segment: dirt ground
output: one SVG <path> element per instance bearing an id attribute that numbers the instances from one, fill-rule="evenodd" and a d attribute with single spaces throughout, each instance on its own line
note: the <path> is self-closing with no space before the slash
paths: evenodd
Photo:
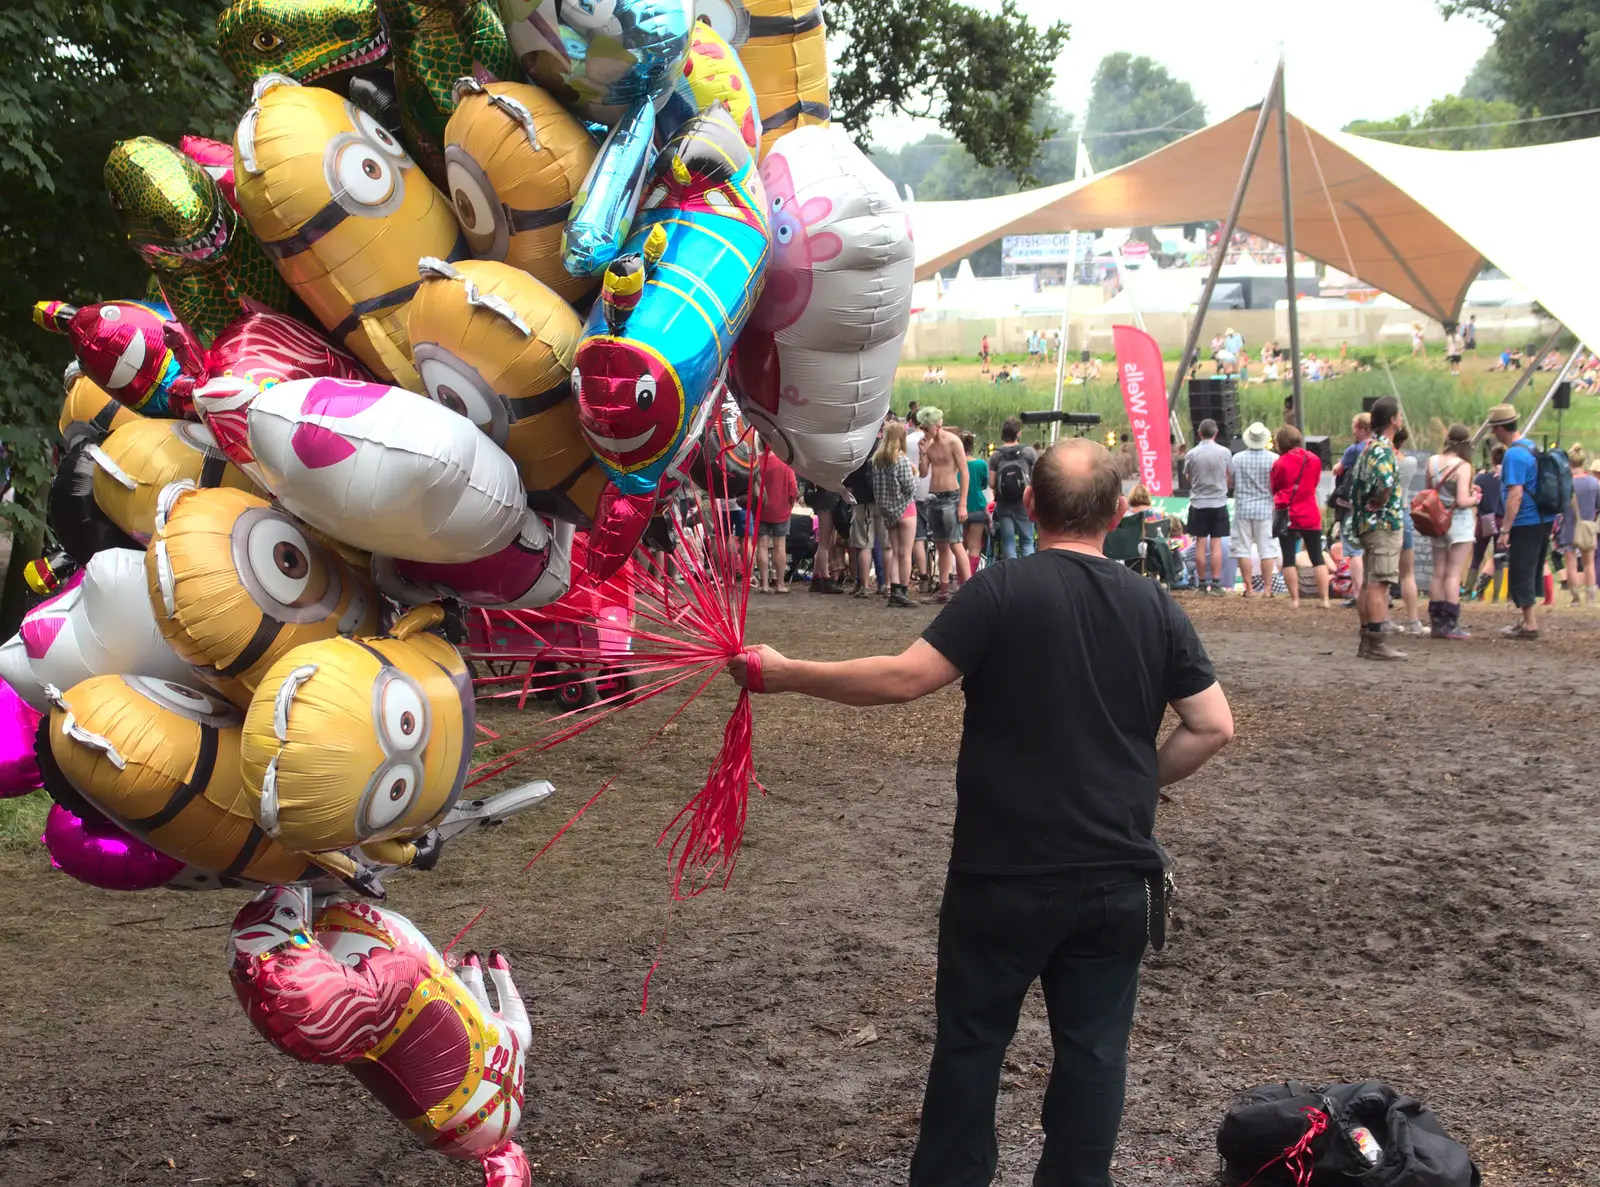
<path id="1" fill-rule="evenodd" d="M 1266 1080 L 1380 1077 L 1424 1098 L 1475 1152 L 1492 1186 L 1600 1183 L 1596 1034 L 1600 1027 L 1600 828 L 1592 754 L 1600 617 L 1558 612 L 1541 644 L 1414 642 L 1407 666 L 1357 664 L 1350 613 L 1188 599 L 1239 717 L 1237 743 L 1162 809 L 1161 837 L 1178 861 L 1177 935 L 1146 967 L 1116 1179 L 1122 1185 L 1212 1182 L 1215 1127 L 1233 1092 Z M 660 715 L 649 705 L 524 767 L 557 782 L 560 801 L 515 825 L 459 843 L 435 872 L 393 878 L 390 901 L 442 944 L 487 900 L 493 905 L 471 942 L 508 951 L 535 1020 L 523 1141 L 543 1181 L 568 1187 L 809 1184 L 875 1187 L 903 1182 L 932 1038 L 933 935 L 951 814 L 961 695 L 954 688 L 919 706 L 858 711 L 783 698 L 758 704 L 756 758 L 770 794 L 752 805 L 747 844 L 732 888 L 667 912 L 665 858 L 651 846 L 714 752 L 732 696 L 722 687 L 638 759 L 629 759 Z M 223 945 L 236 894 L 115 896 L 73 884 L 32 853 L 0 857 L 9 906 L 0 930 L 0 1184 L 470 1185 L 476 1172 L 422 1150 L 343 1070 L 296 1064 L 253 1034 L 228 990 Z M 802 595 L 755 600 L 750 636 L 799 653 L 837 657 L 902 646 L 933 612 Z M 1003 1184 L 1028 1182 L 1050 1052 L 1041 1001 L 1032 998 L 1007 1064 L 999 1109 Z M 586 819 L 528 873 L 522 864 L 577 804 L 618 767 L 625 771 Z M 496 728 L 537 737 L 544 708 L 489 713 Z M 641 1018 L 641 985 L 666 928 L 666 949 Z M 1507 615 L 1468 608 L 1468 626 L 1491 628 Z"/>

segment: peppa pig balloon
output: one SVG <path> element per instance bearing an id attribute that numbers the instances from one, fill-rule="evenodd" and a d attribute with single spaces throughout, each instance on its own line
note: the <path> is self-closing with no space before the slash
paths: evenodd
<path id="1" fill-rule="evenodd" d="M 804 479 L 840 491 L 844 480 L 867 457 L 888 407 L 903 338 L 909 322 L 914 250 L 908 217 L 892 185 L 840 128 L 815 126 L 798 129 L 779 139 L 760 167 L 771 210 L 774 257 L 765 289 L 736 348 L 731 376 L 742 410 L 766 443 Z"/>

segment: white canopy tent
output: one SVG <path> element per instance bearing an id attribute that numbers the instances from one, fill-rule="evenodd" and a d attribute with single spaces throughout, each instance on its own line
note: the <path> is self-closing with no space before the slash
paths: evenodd
<path id="1" fill-rule="evenodd" d="M 1593 216 L 1592 189 L 1600 180 L 1600 138 L 1512 149 L 1456 152 L 1415 148 L 1319 129 L 1289 116 L 1295 247 L 1299 252 L 1340 268 L 1443 322 L 1458 317 L 1467 289 L 1487 261 L 1499 267 L 1585 342 L 1600 343 L 1600 240 L 1586 233 Z M 1257 107 L 1198 131 L 1150 155 L 1089 179 L 989 199 L 911 204 L 916 246 L 916 276 L 923 278 L 1001 235 L 1223 219 L 1229 207 L 1259 112 Z M 1278 136 L 1267 135 L 1241 210 L 1240 228 L 1280 243 L 1284 238 Z"/>

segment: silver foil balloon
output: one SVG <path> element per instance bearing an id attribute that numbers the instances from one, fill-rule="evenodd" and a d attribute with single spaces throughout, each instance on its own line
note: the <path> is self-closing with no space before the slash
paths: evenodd
<path id="1" fill-rule="evenodd" d="M 530 80 L 550 91 L 578 115 L 614 127 L 626 113 L 644 101 L 660 105 L 681 72 L 689 48 L 693 11 L 692 0 L 499 0 L 502 16 L 511 44 Z"/>
<path id="2" fill-rule="evenodd" d="M 573 204 L 573 211 L 563 235 L 563 265 L 574 277 L 598 274 L 615 258 L 627 236 L 654 153 L 653 148 L 656 114 L 654 106 L 644 103 L 626 115 L 608 134 Z"/>
<path id="3" fill-rule="evenodd" d="M 613 258 L 627 232 L 641 180 L 647 171 L 656 110 L 666 101 L 681 73 L 690 47 L 693 0 L 499 0 L 509 40 L 530 79 L 552 93 L 581 118 L 612 128 L 569 220 L 564 257 L 565 266 L 576 275 L 596 274 Z"/>

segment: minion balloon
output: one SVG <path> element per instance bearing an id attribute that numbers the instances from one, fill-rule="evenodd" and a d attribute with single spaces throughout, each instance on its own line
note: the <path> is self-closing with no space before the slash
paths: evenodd
<path id="1" fill-rule="evenodd" d="M 242 490 L 255 489 L 249 478 L 223 455 L 207 427 L 189 421 L 139 418 L 113 431 L 101 444 L 84 446 L 92 463 L 92 489 L 95 503 L 109 520 L 141 546 L 148 544 L 155 527 L 160 494 L 169 484 L 186 480 L 199 487 L 229 487 Z"/>
<path id="2" fill-rule="evenodd" d="M 444 156 L 449 194 L 474 255 L 481 259 L 502 261 L 546 284 L 566 301 L 578 302 L 593 292 L 595 278 L 570 274 L 561 263 L 563 228 L 596 155 L 596 146 L 583 125 L 544 90 L 521 83 L 483 83 L 464 77 L 455 84 L 456 108 L 445 130 Z"/>
<path id="3" fill-rule="evenodd" d="M 162 492 L 155 535 L 142 561 L 155 621 L 168 645 L 235 704 L 246 706 L 263 675 L 282 655 L 300 644 L 341 634 L 369 633 L 377 627 L 377 598 L 367 578 L 314 540 L 295 521 L 263 499 L 236 489 L 200 490 L 178 483 Z"/>
<path id="4" fill-rule="evenodd" d="M 566 268 L 577 277 L 600 272 L 623 248 L 634 203 L 647 172 L 658 111 L 681 76 L 693 22 L 691 0 L 499 0 L 507 36 L 529 77 L 579 116 L 611 128 L 576 199 L 564 238 L 563 255 Z"/>
<path id="5" fill-rule="evenodd" d="M 408 318 L 416 361 L 427 396 L 471 420 L 516 462 L 530 509 L 587 526 L 591 523 L 607 481 L 581 431 L 571 381 L 572 362 L 582 333 L 582 319 L 551 290 L 518 268 L 492 261 L 465 261 L 456 265 L 424 259 L 419 266 L 422 279 Z"/>
<path id="6" fill-rule="evenodd" d="M 233 707 L 184 685 L 154 677 L 101 675 L 75 685 L 64 694 L 54 690 L 49 726 L 49 751 L 66 779 L 117 825 L 165 853 L 227 882 L 240 878 L 264 884 L 291 883 L 320 875 L 304 854 L 293 853 L 267 836 L 251 815 L 239 776 L 240 715 Z"/>
<path id="7" fill-rule="evenodd" d="M 100 441 L 113 430 L 141 418 L 140 414 L 128 408 L 84 374 L 76 364 L 71 364 L 64 378 L 66 394 L 58 420 L 58 429 L 65 445 L 69 448 L 80 440 Z"/>
<path id="8" fill-rule="evenodd" d="M 708 398 L 760 293 L 769 255 L 767 202 L 751 153 L 731 115 L 720 105 L 688 123 L 661 155 L 625 253 L 608 268 L 576 356 L 572 379 L 579 402 L 579 418 L 594 454 L 613 483 L 590 535 L 591 567 L 602 578 L 615 571 L 631 552 L 655 503 L 661 478 L 698 441 L 709 407 Z"/>
<path id="9" fill-rule="evenodd" d="M 822 0 L 694 0 L 696 19 L 709 25 L 737 51 L 738 57 L 752 82 L 761 119 L 760 157 L 763 161 L 777 139 L 796 128 L 828 124 L 831 115 Z"/>
<path id="10" fill-rule="evenodd" d="M 335 851 L 357 846 L 373 861 L 400 866 L 416 863 L 420 848 L 413 844 L 442 819 L 460 795 L 471 754 L 475 712 L 470 672 L 454 647 L 426 629 L 443 620 L 443 610 L 431 604 L 408 612 L 386 636 L 361 639 L 334 638 L 305 644 L 288 652 L 266 672 L 246 715 L 241 761 L 245 784 L 256 818 L 266 833 L 287 847 L 312 853 L 334 873 L 358 876 L 349 858 Z"/>
<path id="11" fill-rule="evenodd" d="M 256 84 L 253 103 L 240 122 L 234 140 L 237 191 L 246 219 L 281 274 L 338 345 L 343 345 L 377 376 L 407 386 L 416 384 L 405 327 L 405 309 L 416 286 L 415 263 L 423 255 L 459 259 L 470 255 L 450 206 L 397 141 L 375 118 L 329 90 L 302 86 L 283 76 L 269 74 Z"/>

